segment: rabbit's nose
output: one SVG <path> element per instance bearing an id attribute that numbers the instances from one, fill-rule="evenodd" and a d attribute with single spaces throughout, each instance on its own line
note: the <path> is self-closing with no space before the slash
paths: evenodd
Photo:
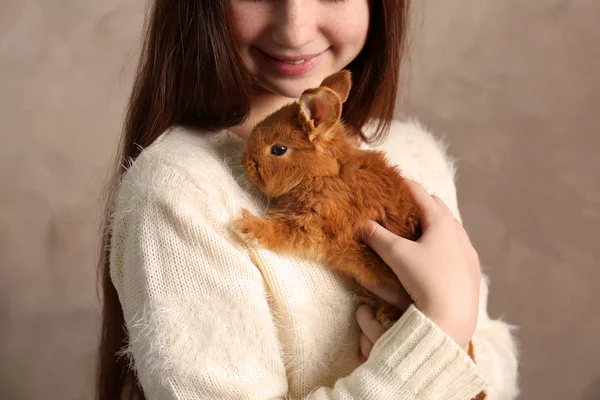
<path id="1" fill-rule="evenodd" d="M 247 168 L 256 168 L 256 164 L 254 160 L 255 159 L 249 158 L 251 157 L 246 157 L 242 159 L 242 164 Z"/>
<path id="2" fill-rule="evenodd" d="M 251 175 L 255 174 L 257 169 L 257 165 L 255 161 L 252 157 L 249 157 L 245 152 L 242 156 L 241 161 L 245 171 L 247 175 Z"/>
<path id="3" fill-rule="evenodd" d="M 253 169 L 257 169 L 258 167 L 258 163 L 257 163 L 255 158 L 253 157 L 249 157 L 248 159 L 248 163 Z"/>

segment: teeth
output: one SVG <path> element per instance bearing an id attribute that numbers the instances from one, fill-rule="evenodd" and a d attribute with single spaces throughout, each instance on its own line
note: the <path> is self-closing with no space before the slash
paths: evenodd
<path id="1" fill-rule="evenodd" d="M 303 63 L 307 60 L 303 59 L 300 59 L 302 60 L 290 61 L 283 61 L 286 63 L 294 65 L 298 65 Z"/>

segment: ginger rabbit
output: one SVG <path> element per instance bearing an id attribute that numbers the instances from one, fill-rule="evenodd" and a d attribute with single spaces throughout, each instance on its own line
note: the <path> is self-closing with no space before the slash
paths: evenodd
<path id="1" fill-rule="evenodd" d="M 250 134 L 242 158 L 247 178 L 271 199 L 273 205 L 264 217 L 255 216 L 246 210 L 242 210 L 242 218 L 235 221 L 232 226 L 240 237 L 276 252 L 293 253 L 323 261 L 329 266 L 361 280 L 381 284 L 397 278 L 388 266 L 368 247 L 357 238 L 368 220 L 375 220 L 392 232 L 406 238 L 416 240 L 420 235 L 419 216 L 404 179 L 396 167 L 390 165 L 382 152 L 359 149 L 348 136 L 344 125 L 340 120 L 343 103 L 348 96 L 351 86 L 351 77 L 349 71 L 342 71 L 325 79 L 319 88 L 305 90 L 299 101 L 283 107 L 259 123 Z M 376 318 L 387 330 L 401 315 L 399 311 L 359 286 L 356 291 L 361 300 L 376 309 Z"/>

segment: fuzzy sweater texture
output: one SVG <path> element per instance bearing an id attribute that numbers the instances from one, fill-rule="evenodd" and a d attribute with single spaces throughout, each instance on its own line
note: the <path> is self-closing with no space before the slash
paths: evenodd
<path id="1" fill-rule="evenodd" d="M 239 161 L 245 142 L 228 131 L 205 133 L 179 127 L 171 129 L 143 152 L 127 170 L 117 195 L 112 223 L 111 276 L 121 301 L 130 341 L 122 353 L 130 359 L 148 400 L 230 399 L 469 400 L 485 388 L 489 400 L 509 400 L 517 396 L 517 351 L 510 324 L 488 318 L 487 310 L 488 283 L 484 275 L 482 281 L 478 322 L 473 340 L 476 363 L 451 339 L 413 305 L 376 343 L 368 360 L 359 366 L 359 328 L 354 317 L 358 302 L 352 290 L 353 282 L 322 264 L 243 245 L 230 233 L 229 224 L 245 207 L 259 216 L 268 206 L 267 200 L 246 179 Z M 417 181 L 442 198 L 458 219 L 454 163 L 446 154 L 445 145 L 417 124 L 394 121 L 389 138 L 378 148 L 386 152 L 390 161 L 399 166 L 404 176 Z"/>

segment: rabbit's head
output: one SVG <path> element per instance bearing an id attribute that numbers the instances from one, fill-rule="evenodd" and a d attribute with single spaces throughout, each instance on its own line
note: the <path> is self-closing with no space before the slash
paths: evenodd
<path id="1" fill-rule="evenodd" d="M 330 176 L 339 174 L 338 158 L 345 147 L 349 145 L 344 127 L 340 120 L 343 102 L 347 99 L 351 85 L 350 71 L 343 70 L 325 79 L 320 87 L 306 90 L 297 102 L 286 105 L 257 124 L 247 139 L 246 147 L 242 157 L 242 164 L 250 181 L 257 185 L 268 197 L 275 198 L 287 193 L 301 182 L 319 176 Z"/>

